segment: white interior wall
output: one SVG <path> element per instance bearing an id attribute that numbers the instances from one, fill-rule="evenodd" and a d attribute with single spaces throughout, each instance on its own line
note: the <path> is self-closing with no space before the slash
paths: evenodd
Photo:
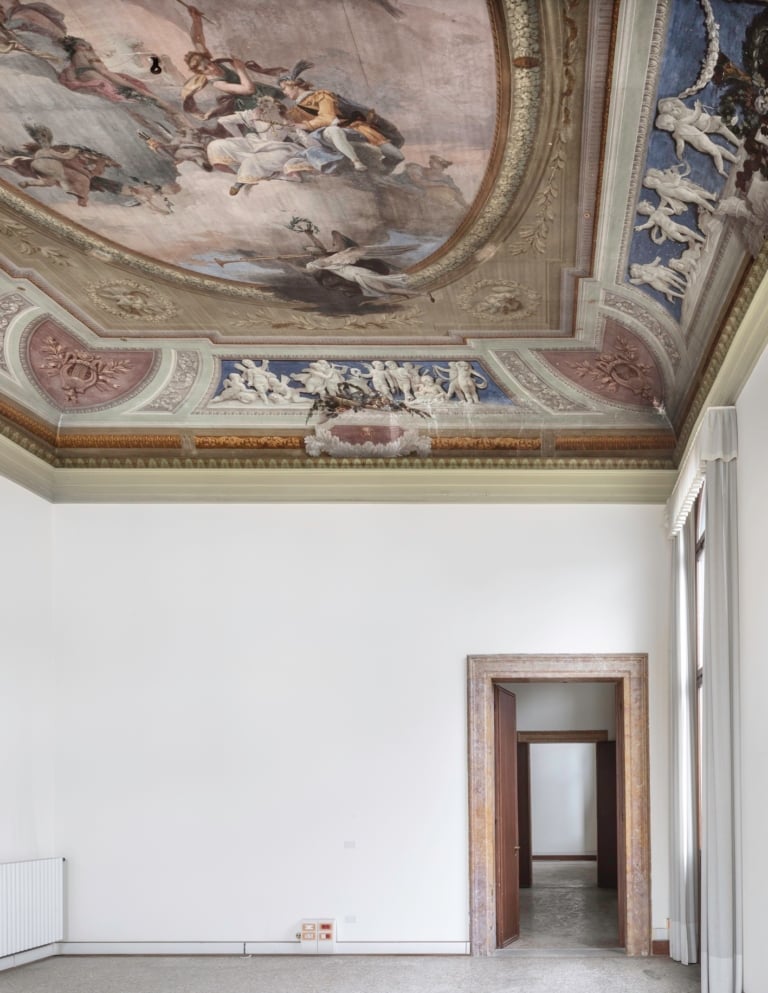
<path id="1" fill-rule="evenodd" d="M 768 748 L 766 705 L 768 698 L 768 665 L 766 649 L 766 571 L 768 560 L 768 459 L 766 455 L 766 426 L 768 422 L 768 351 L 762 357 L 737 403 L 739 453 L 737 465 L 739 504 L 740 612 L 741 638 L 743 784 L 744 930 L 744 988 L 747 993 L 757 993 L 768 988 L 768 947 L 764 935 L 766 896 L 768 885 L 768 850 L 765 844 L 765 825 L 768 821 L 768 792 L 765 788 L 765 758 Z"/>
<path id="2" fill-rule="evenodd" d="M 552 683 L 519 682 L 502 684 L 516 695 L 517 729 L 522 731 L 605 730 L 611 740 L 615 739 L 616 720 L 615 711 L 615 684 L 598 682 L 572 683 Z"/>
<path id="3" fill-rule="evenodd" d="M 49 504 L 0 476 L 0 677 L 0 862 L 54 856 L 53 810 L 53 753 L 54 671 L 50 631 L 52 607 L 51 588 L 51 512 Z"/>
<path id="4" fill-rule="evenodd" d="M 595 747 L 594 743 L 546 743 L 530 745 L 530 771 L 532 855 L 595 855 L 597 851 L 596 794 L 596 768 Z"/>
<path id="5" fill-rule="evenodd" d="M 71 941 L 291 940 L 301 916 L 335 916 L 342 942 L 465 942 L 468 936 L 466 732 L 466 654 L 502 652 L 648 652 L 650 662 L 653 925 L 663 929 L 667 908 L 667 756 L 666 655 L 668 560 L 660 506 L 55 506 L 56 639 L 62 662 L 59 686 L 57 841 L 70 860 L 69 935 Z"/>

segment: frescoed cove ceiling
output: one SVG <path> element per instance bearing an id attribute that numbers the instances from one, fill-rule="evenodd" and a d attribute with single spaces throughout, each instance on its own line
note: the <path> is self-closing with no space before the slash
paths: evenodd
<path id="1" fill-rule="evenodd" d="M 5 1 L 0 18 L 0 430 L 53 465 L 118 464 L 263 465 L 397 459 L 400 465 L 439 465 L 456 458 L 479 464 L 671 467 L 681 448 L 739 306 L 761 278 L 768 211 L 768 6 L 725 0 L 416 0 L 108 0 Z"/>
<path id="2" fill-rule="evenodd" d="M 359 303 L 397 303 L 416 295 L 404 272 L 439 252 L 472 212 L 494 151 L 497 120 L 497 41 L 487 0 L 447 0 L 434 4 L 293 1 L 290 5 L 242 0 L 200 8 L 175 0 L 132 0 L 113 4 L 108 18 L 101 6 L 70 0 L 54 4 L 11 4 L 4 18 L 9 57 L 0 62 L 0 80 L 7 98 L 1 122 L 3 179 L 50 211 L 123 249 L 211 278 L 249 283 L 282 299 L 342 312 Z"/>

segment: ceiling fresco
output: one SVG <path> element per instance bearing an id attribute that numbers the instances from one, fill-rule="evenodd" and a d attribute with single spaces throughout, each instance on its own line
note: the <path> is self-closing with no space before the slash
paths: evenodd
<path id="1" fill-rule="evenodd" d="M 50 211 L 123 248 L 212 278 L 247 282 L 283 298 L 343 312 L 364 302 L 377 306 L 413 297 L 404 270 L 437 254 L 472 212 L 494 151 L 496 124 L 496 44 L 491 11 L 484 0 L 452 0 L 403 8 L 373 1 L 316 4 L 315 0 L 294 0 L 293 4 L 234 2 L 209 4 L 207 12 L 175 0 L 114 3 L 107 19 L 100 6 L 62 0 L 57 5 L 17 4 L 6 13 L 6 31 L 15 56 L 0 65 L 4 92 L 10 92 L 2 122 L 4 178 Z"/>
<path id="2" fill-rule="evenodd" d="M 53 466 L 244 466 L 348 465 L 672 468 L 722 353 L 735 306 L 759 279 L 764 263 L 755 264 L 768 230 L 768 4 L 715 0 L 295 0 L 290 6 L 269 0 L 141 0 L 4 2 L 0 18 L 0 431 Z"/>

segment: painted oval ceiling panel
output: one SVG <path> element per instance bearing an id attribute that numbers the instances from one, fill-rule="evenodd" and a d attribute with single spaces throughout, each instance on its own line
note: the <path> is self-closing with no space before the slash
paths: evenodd
<path id="1" fill-rule="evenodd" d="M 228 282 L 247 283 L 280 301 L 337 309 L 348 299 L 402 302 L 415 292 L 409 271 L 426 273 L 469 232 L 469 249 L 476 253 L 508 208 L 531 151 L 524 139 L 511 152 L 505 140 L 514 109 L 513 71 L 533 78 L 538 73 L 536 8 L 515 0 L 301 0 L 288 4 L 266 0 L 202 0 L 199 8 L 179 0 L 126 0 L 105 10 L 89 0 L 56 0 L 50 3 L 13 3 L 6 12 L 0 78 L 5 104 L 0 116 L 1 178 L 13 198 L 23 197 L 42 216 L 154 263 Z M 525 42 L 510 62 L 509 38 Z"/>

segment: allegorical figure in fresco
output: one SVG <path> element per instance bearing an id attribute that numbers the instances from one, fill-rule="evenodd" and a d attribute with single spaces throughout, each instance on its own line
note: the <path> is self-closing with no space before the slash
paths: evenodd
<path id="1" fill-rule="evenodd" d="M 0 160 L 0 166 L 13 169 L 26 178 L 19 182 L 19 188 L 38 187 L 58 187 L 76 198 L 78 205 L 83 207 L 87 206 L 89 193 L 94 189 L 105 189 L 111 192 L 119 192 L 122 186 L 117 182 L 100 178 L 107 168 L 119 168 L 119 164 L 103 154 L 87 147 L 64 144 L 54 144 L 52 132 L 44 125 L 26 124 L 25 128 L 33 140 L 26 144 L 22 153 Z"/>
<path id="2" fill-rule="evenodd" d="M 68 63 L 59 75 L 59 82 L 70 90 L 91 93 L 114 103 L 133 102 L 151 104 L 163 111 L 178 126 L 184 126 L 185 122 L 178 111 L 153 94 L 151 90 L 141 81 L 128 75 L 111 71 L 97 54 L 90 43 L 84 38 L 67 35 L 59 41 L 68 57 Z"/>
<path id="3" fill-rule="evenodd" d="M 312 63 L 301 59 L 291 70 L 280 75 L 277 81 L 282 91 L 295 105 L 286 111 L 286 117 L 300 129 L 312 135 L 318 143 L 315 149 L 309 147 L 306 158 L 311 167 L 319 169 L 344 159 L 348 160 L 356 171 L 363 172 L 368 168 L 361 160 L 354 145 L 361 143 L 375 147 L 380 153 L 385 164 L 392 167 L 403 161 L 404 156 L 400 149 L 404 141 L 398 129 L 375 112 L 326 89 L 318 89 L 302 77 L 303 72 L 313 67 Z"/>
<path id="4" fill-rule="evenodd" d="M 13 0 L 5 8 L 4 14 L 7 24 L 11 29 L 39 33 L 57 41 L 68 35 L 63 15 L 55 8 L 45 2 L 19 2 L 19 0 Z"/>
<path id="5" fill-rule="evenodd" d="M 301 162 L 302 146 L 290 140 L 295 134 L 295 128 L 282 118 L 283 105 L 268 96 L 260 97 L 256 108 L 220 117 L 218 123 L 232 132 L 233 137 L 213 139 L 207 147 L 207 155 L 211 166 L 225 167 L 235 173 L 236 179 L 229 191 L 234 197 L 244 187 L 252 186 L 265 179 L 299 180 L 299 176 L 291 172 L 289 167 L 292 162 Z M 242 135 L 241 128 L 246 128 L 246 133 Z"/>
<path id="6" fill-rule="evenodd" d="M 256 82 L 251 77 L 251 72 L 272 77 L 286 70 L 282 67 L 263 67 L 253 60 L 245 61 L 232 57 L 214 58 L 206 43 L 203 24 L 204 16 L 200 9 L 183 3 L 191 16 L 191 38 L 194 49 L 185 55 L 185 62 L 194 75 L 184 83 L 182 91 L 183 110 L 209 119 L 253 108 L 261 96 L 282 97 L 280 90 L 269 84 Z M 202 116 L 198 109 L 194 97 L 210 83 L 219 95 L 216 106 Z"/>

